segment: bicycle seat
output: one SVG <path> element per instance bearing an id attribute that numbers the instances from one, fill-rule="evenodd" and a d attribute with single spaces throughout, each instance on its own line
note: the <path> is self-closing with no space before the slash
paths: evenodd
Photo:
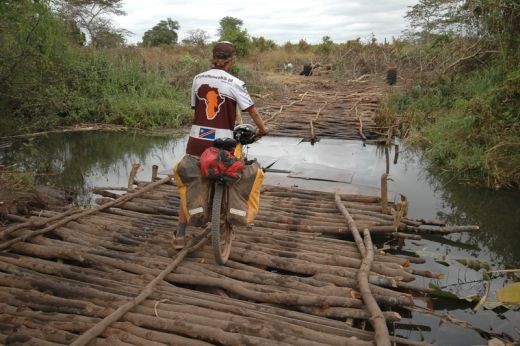
<path id="1" fill-rule="evenodd" d="M 237 142 L 235 139 L 231 138 L 218 138 L 213 141 L 213 146 L 219 149 L 227 150 L 231 150 L 235 148 L 237 144 Z"/>

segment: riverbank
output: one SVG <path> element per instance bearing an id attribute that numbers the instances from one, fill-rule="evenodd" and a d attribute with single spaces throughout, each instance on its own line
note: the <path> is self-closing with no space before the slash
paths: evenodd
<path id="1" fill-rule="evenodd" d="M 404 92 L 397 92 L 390 96 L 388 105 L 393 116 L 400 120 L 402 135 L 409 145 L 422 147 L 425 156 L 434 168 L 443 170 L 455 180 L 467 184 L 485 186 L 495 188 L 520 187 L 520 70 L 506 71 L 501 67 L 489 66 L 465 75 L 456 75 L 451 78 L 437 79 L 423 86 L 415 85 Z"/>
<path id="2" fill-rule="evenodd" d="M 20 221 L 20 215 L 28 215 L 32 211 L 46 209 L 59 211 L 73 204 L 75 197 L 73 193 L 69 193 L 46 185 L 34 185 L 33 182 L 28 182 L 29 173 L 11 173 L 7 174 L 0 170 L 0 223 L 15 221 Z"/>

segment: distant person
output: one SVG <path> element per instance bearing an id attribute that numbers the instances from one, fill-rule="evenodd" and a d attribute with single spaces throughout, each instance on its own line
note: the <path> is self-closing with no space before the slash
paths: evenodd
<path id="1" fill-rule="evenodd" d="M 229 73 L 235 62 L 235 48 L 231 42 L 224 41 L 216 44 L 213 49 L 213 68 L 195 76 L 192 83 L 191 106 L 194 111 L 194 116 L 186 151 L 188 155 L 200 157 L 204 150 L 212 146 L 215 139 L 224 137 L 233 138 L 233 132 L 237 115 L 237 105 L 243 111 L 248 112 L 258 129 L 258 136 L 266 135 L 268 130 L 260 116 L 247 90 L 243 81 Z M 188 218 L 179 207 L 179 220 L 174 241 L 177 248 L 183 248 L 185 232 Z"/>
<path id="2" fill-rule="evenodd" d="M 311 64 L 307 64 L 303 66 L 303 70 L 300 73 L 301 76 L 311 76 L 313 68 Z"/>
<path id="3" fill-rule="evenodd" d="M 292 63 L 290 62 L 288 63 L 287 64 L 287 72 L 290 74 L 292 74 L 294 69 L 294 67 Z"/>

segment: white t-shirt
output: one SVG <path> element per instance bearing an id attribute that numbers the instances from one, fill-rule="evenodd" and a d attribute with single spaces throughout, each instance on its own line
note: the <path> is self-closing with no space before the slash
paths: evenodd
<path id="1" fill-rule="evenodd" d="M 194 77 L 192 87 L 191 102 L 191 106 L 195 107 L 197 98 L 201 99 L 198 93 L 200 86 L 207 85 L 211 88 L 217 89 L 219 94 L 224 98 L 229 98 L 237 103 L 241 110 L 245 110 L 249 108 L 254 104 L 247 90 L 243 81 L 234 76 L 222 69 L 214 68 L 199 74 Z"/>

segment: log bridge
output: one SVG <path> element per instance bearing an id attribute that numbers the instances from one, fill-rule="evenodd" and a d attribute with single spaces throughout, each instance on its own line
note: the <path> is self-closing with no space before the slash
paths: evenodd
<path id="1" fill-rule="evenodd" d="M 282 136 L 299 137 L 311 142 L 315 142 L 322 138 L 329 138 L 351 140 L 361 140 L 376 143 L 384 143 L 388 132 L 391 127 L 377 120 L 381 103 L 387 91 L 390 87 L 378 79 L 348 81 L 347 85 L 337 85 L 338 82 L 329 81 L 322 85 L 318 81 L 304 82 L 292 86 L 293 90 L 283 97 L 280 101 L 274 102 L 260 109 L 262 113 L 267 115 L 265 121 L 270 129 L 270 136 Z"/>
<path id="2" fill-rule="evenodd" d="M 387 326 L 409 312 L 402 307 L 414 306 L 416 297 L 429 293 L 429 289 L 412 283 L 417 276 L 438 278 L 439 274 L 421 268 L 422 258 L 386 254 L 372 245 L 370 234 L 382 233 L 397 237 L 419 238 L 421 233 L 477 230 L 469 228 L 449 228 L 437 221 L 413 220 L 395 211 L 405 209 L 388 202 L 386 214 L 382 212 L 381 197 L 338 194 L 268 186 L 262 188 L 260 213 L 251 227 L 237 228 L 229 263 L 221 267 L 213 261 L 207 230 L 188 227 L 189 245 L 179 253 L 172 249 L 171 239 L 178 220 L 179 196 L 170 176 L 150 182 L 137 182 L 137 187 L 124 193 L 113 190 L 96 189 L 98 206 L 88 209 L 72 209 L 65 212 L 41 211 L 28 218 L 12 217 L 16 222 L 0 230 L 0 344 L 71 345 L 204 345 L 211 344 L 234 345 L 290 345 L 383 345 L 387 344 L 424 345 L 421 341 L 408 340 L 388 331 Z"/>
<path id="3" fill-rule="evenodd" d="M 411 314 L 407 308 L 414 306 L 419 297 L 430 294 L 430 289 L 413 283 L 417 277 L 439 278 L 440 274 L 422 268 L 423 258 L 385 253 L 373 245 L 372 236 L 384 235 L 401 239 L 420 239 L 423 233 L 444 234 L 479 230 L 476 226 L 449 227 L 440 221 L 416 220 L 407 217 L 408 202 L 403 195 L 397 204 L 387 200 L 386 175 L 382 177 L 381 196 L 332 193 L 274 186 L 263 186 L 260 211 L 253 224 L 245 228 L 236 228 L 230 259 L 226 266 L 217 265 L 213 259 L 207 230 L 189 227 L 186 248 L 176 252 L 170 243 L 178 221 L 179 195 L 170 175 L 159 179 L 155 166 L 151 182 L 134 181 L 138 166 L 135 166 L 126 188 L 97 188 L 94 192 L 100 196 L 95 207 L 87 209 L 73 209 L 60 213 L 48 210 L 39 211 L 31 216 L 4 215 L 13 223 L 0 229 L 0 344 L 55 345 L 299 345 L 422 345 L 426 343 L 401 337 L 387 327 Z M 386 144 L 391 133 L 387 128 L 377 129 L 373 119 L 382 95 L 376 86 L 357 80 L 350 93 L 307 90 L 270 113 L 267 121 L 273 134 L 304 137 L 314 141 L 320 136 L 345 139 L 365 139 L 381 135 Z"/>

